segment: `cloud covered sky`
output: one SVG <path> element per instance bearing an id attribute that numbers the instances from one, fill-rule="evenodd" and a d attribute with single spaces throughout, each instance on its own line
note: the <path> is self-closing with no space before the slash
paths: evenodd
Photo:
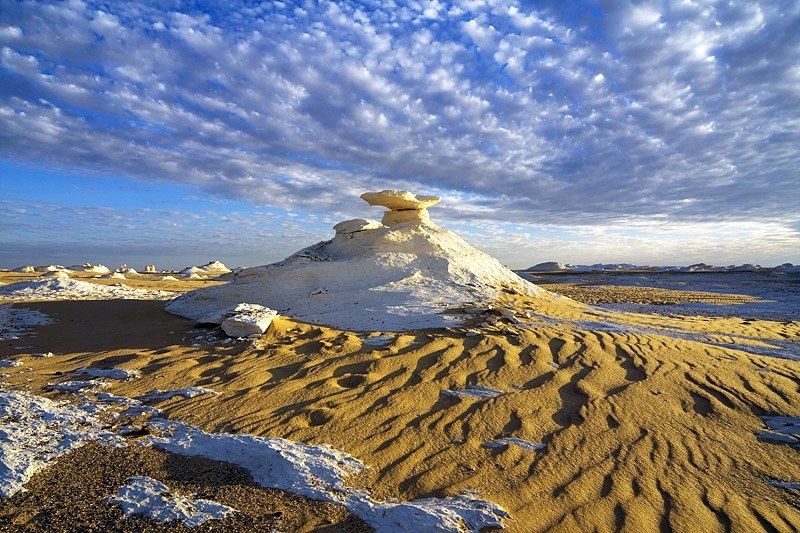
<path id="1" fill-rule="evenodd" d="M 357 197 L 363 191 L 393 188 L 443 196 L 443 202 L 431 210 L 433 219 L 516 268 L 550 260 L 578 263 L 613 262 L 665 264 L 757 262 L 767 265 L 800 261 L 800 3 L 793 0 L 516 2 L 511 0 L 318 2 L 64 1 L 0 0 L 0 215 L 0 262 L 111 260 L 165 262 L 172 266 L 218 258 L 234 264 L 264 264 L 333 234 L 330 225 L 345 218 L 381 216 Z"/>

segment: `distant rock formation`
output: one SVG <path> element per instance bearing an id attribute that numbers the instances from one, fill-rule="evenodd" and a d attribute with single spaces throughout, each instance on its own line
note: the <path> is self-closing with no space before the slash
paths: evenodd
<path id="1" fill-rule="evenodd" d="M 550 261 L 552 262 L 543 262 L 533 266 L 529 267 L 526 271 L 531 272 L 549 272 L 560 271 L 573 270 L 574 268 L 568 265 L 558 262 Z"/>
<path id="2" fill-rule="evenodd" d="M 223 275 L 232 272 L 223 263 L 215 260 L 201 266 L 196 266 L 188 267 L 180 271 L 181 276 L 185 279 L 201 279 Z"/>

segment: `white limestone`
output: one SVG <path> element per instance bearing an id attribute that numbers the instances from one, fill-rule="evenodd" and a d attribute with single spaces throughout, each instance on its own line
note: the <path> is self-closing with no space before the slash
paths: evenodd
<path id="1" fill-rule="evenodd" d="M 388 212 L 397 214 L 412 213 L 414 220 L 388 225 L 357 218 L 337 225 L 337 232 L 333 239 L 312 245 L 278 263 L 241 270 L 228 284 L 204 288 L 184 294 L 167 304 L 166 309 L 170 312 L 197 320 L 230 308 L 242 302 L 248 302 L 275 309 L 282 315 L 354 331 L 397 331 L 453 325 L 468 314 L 462 308 L 472 303 L 495 301 L 503 288 L 511 286 L 520 293 L 535 294 L 542 290 L 522 279 L 493 258 L 469 245 L 454 233 L 438 226 L 425 217 L 418 217 L 435 199 L 407 194 L 418 199 L 407 203 L 394 203 L 394 196 L 380 205 L 405 206 L 414 204 L 417 208 Z"/>
<path id="2" fill-rule="evenodd" d="M 268 329 L 273 319 L 277 316 L 277 312 L 273 310 L 260 305 L 243 303 L 236 306 L 231 315 L 226 317 L 221 323 L 221 327 L 226 334 L 231 337 L 247 337 L 253 335 L 261 335 Z"/>

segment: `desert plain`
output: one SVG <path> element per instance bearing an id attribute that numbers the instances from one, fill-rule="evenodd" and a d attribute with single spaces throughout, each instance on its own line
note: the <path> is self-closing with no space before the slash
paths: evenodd
<path id="1" fill-rule="evenodd" d="M 800 462 L 790 434 L 768 429 L 766 416 L 800 417 L 798 395 L 800 323 L 716 317 L 608 312 L 581 302 L 581 288 L 570 285 L 570 299 L 548 292 L 535 298 L 510 292 L 463 326 L 398 332 L 354 332 L 278 317 L 259 338 L 231 340 L 215 328 L 199 328 L 194 321 L 165 312 L 163 299 L 12 301 L 11 306 L 45 313 L 52 321 L 1 343 L 0 358 L 22 363 L 3 369 L 2 388 L 68 402 L 97 401 L 98 388 L 67 392 L 52 385 L 86 378 L 84 368 L 136 370 L 137 379 L 104 381 L 101 391 L 129 399 L 158 391 L 202 387 L 215 393 L 149 400 L 167 419 L 185 422 L 208 432 L 277 437 L 310 444 L 327 444 L 361 460 L 367 468 L 345 479 L 349 488 L 367 490 L 376 501 L 408 501 L 453 496 L 468 491 L 508 513 L 499 520 L 510 531 L 788 531 L 800 529 Z M 176 454 L 151 446 L 134 445 L 151 432 L 145 413 L 136 420 L 108 419 L 109 430 L 125 426 L 127 446 L 88 443 L 56 458 L 26 481 L 24 490 L 0 501 L 0 527 L 4 530 L 182 530 L 185 525 L 134 515 L 128 517 L 107 500 L 128 477 L 146 475 L 159 479 L 175 492 L 200 495 L 238 509 L 235 514 L 198 525 L 196 530 L 369 531 L 370 524 L 344 507 L 258 486 L 248 471 L 227 462 Z M 180 292 L 225 282 L 202 280 L 161 280 L 155 275 L 122 280 L 99 279 L 91 274 L 72 274 L 72 278 L 91 283 Z M 658 300 L 658 289 L 615 288 L 616 301 L 641 300 L 643 293 Z M 4 285 L 40 279 L 41 273 L 1 273 Z M 596 290 L 586 289 L 583 294 L 589 302 Z M 787 434 L 786 443 L 769 436 Z M 788 356 L 762 355 L 783 350 Z"/>

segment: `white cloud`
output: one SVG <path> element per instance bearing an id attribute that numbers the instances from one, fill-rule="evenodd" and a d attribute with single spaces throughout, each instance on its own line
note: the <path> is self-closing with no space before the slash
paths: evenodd
<path id="1" fill-rule="evenodd" d="M 627 22 L 632 28 L 636 29 L 656 24 L 661 19 L 661 12 L 656 5 L 646 5 L 634 6 L 628 11 Z"/>
<path id="2" fill-rule="evenodd" d="M 341 195 L 388 187 L 471 195 L 479 209 L 462 204 L 447 209 L 471 220 L 559 220 L 577 224 L 614 223 L 621 215 L 688 223 L 714 218 L 739 221 L 800 218 L 796 204 L 786 200 L 799 194 L 796 165 L 800 143 L 796 28 L 800 7 L 769 2 L 732 4 L 600 2 L 601 17 L 560 4 L 541 10 L 513 1 L 451 3 L 433 0 L 394 8 L 346 1 L 288 6 L 211 3 L 202 11 L 177 2 L 162 10 L 147 2 L 105 3 L 9 4 L 1 31 L 3 88 L 0 92 L 0 157 L 190 184 L 213 194 L 271 204 L 340 211 Z"/>

